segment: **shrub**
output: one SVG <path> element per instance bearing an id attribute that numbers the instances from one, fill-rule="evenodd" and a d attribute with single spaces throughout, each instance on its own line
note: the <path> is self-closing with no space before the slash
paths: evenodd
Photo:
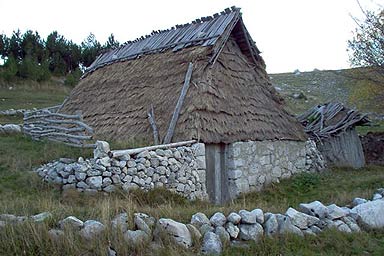
<path id="1" fill-rule="evenodd" d="M 17 63 L 14 57 L 12 56 L 10 56 L 5 63 L 3 70 L 1 74 L 5 81 L 9 82 L 15 79 L 15 77 L 18 71 Z"/>
<path id="2" fill-rule="evenodd" d="M 65 81 L 65 85 L 71 86 L 75 86 L 79 81 L 82 74 L 82 72 L 77 68 L 76 70 L 72 72 L 67 75 Z"/>

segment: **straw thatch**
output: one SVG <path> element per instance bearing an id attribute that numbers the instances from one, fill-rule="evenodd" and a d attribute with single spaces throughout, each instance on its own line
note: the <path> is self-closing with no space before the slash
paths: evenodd
<path id="1" fill-rule="evenodd" d="M 117 62 L 92 70 L 77 86 L 72 92 L 69 99 L 61 111 L 69 114 L 81 109 L 85 121 L 92 127 L 99 136 L 110 139 L 127 139 L 135 137 L 152 141 L 152 129 L 147 117 L 147 112 L 151 105 L 154 107 L 155 119 L 162 139 L 165 135 L 183 85 L 189 61 L 193 63 L 193 69 L 190 87 L 183 104 L 172 141 L 195 139 L 208 143 L 230 143 L 235 141 L 284 139 L 289 140 L 304 140 L 306 137 L 300 124 L 289 114 L 285 111 L 281 100 L 272 86 L 266 73 L 264 63 L 256 48 L 244 40 L 251 40 L 239 16 L 229 32 L 229 38 L 219 38 L 216 44 L 211 46 L 190 46 L 176 52 L 170 49 L 154 54 L 144 54 L 135 59 Z M 223 44 L 218 53 L 217 44 Z M 212 57 L 217 54 L 212 64 Z"/>

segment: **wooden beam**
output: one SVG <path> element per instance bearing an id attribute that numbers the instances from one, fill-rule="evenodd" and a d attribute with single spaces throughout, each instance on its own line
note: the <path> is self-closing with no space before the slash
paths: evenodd
<path id="1" fill-rule="evenodd" d="M 163 143 L 166 144 L 171 142 L 174 132 L 179 116 L 183 103 L 189 87 L 192 74 L 193 65 L 191 61 L 188 66 L 188 69 L 185 78 L 184 84 L 183 86 L 178 100 L 174 111 L 165 137 Z"/>
<path id="2" fill-rule="evenodd" d="M 148 119 L 153 131 L 154 143 L 156 145 L 160 143 L 159 140 L 159 135 L 157 126 L 155 120 L 154 109 L 152 103 L 150 108 L 147 113 L 148 115 Z"/>
<path id="3" fill-rule="evenodd" d="M 108 153 L 109 157 L 114 158 L 119 157 L 124 155 L 128 155 L 137 154 L 146 150 L 150 151 L 158 149 L 168 148 L 175 147 L 183 146 L 192 144 L 196 142 L 196 140 L 189 140 L 191 141 L 186 141 L 173 143 L 167 144 L 157 145 L 146 147 L 132 149 L 122 150 L 117 150 L 111 151 Z"/>

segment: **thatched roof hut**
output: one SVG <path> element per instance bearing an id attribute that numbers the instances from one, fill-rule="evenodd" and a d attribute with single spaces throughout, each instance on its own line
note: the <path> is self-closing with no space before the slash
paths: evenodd
<path id="1" fill-rule="evenodd" d="M 367 116 L 353 109 L 350 109 L 344 106 L 340 103 L 327 103 L 325 104 L 315 106 L 298 117 L 298 119 L 302 124 L 306 133 L 313 139 L 315 140 L 318 148 L 325 158 L 328 164 L 336 166 L 348 166 L 356 168 L 364 167 L 365 163 L 365 157 L 360 139 L 355 129 L 356 126 L 363 125 L 369 122 Z"/>
<path id="2" fill-rule="evenodd" d="M 60 112 L 73 113 L 80 110 L 86 122 L 93 127 L 99 137 L 110 139 L 142 138 L 152 141 L 153 131 L 148 118 L 148 111 L 153 105 L 155 120 L 161 139 L 165 136 L 185 81 L 189 63 L 193 63 L 193 68 L 190 86 L 184 99 L 173 136 L 172 141 L 195 139 L 207 143 L 230 143 L 238 141 L 285 140 L 303 141 L 306 137 L 300 124 L 284 108 L 283 102 L 273 87 L 265 70 L 265 64 L 257 47 L 246 29 L 241 16 L 240 9 L 232 7 L 219 14 L 198 19 L 189 24 L 179 25 L 169 30 L 155 31 L 150 35 L 142 37 L 101 55 L 87 70 L 84 76 L 74 90 Z"/>

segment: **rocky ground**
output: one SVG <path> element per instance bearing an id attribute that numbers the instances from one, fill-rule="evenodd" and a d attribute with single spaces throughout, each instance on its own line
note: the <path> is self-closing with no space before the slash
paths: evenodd
<path id="1" fill-rule="evenodd" d="M 296 114 L 301 113 L 319 103 L 334 102 L 340 102 L 349 107 L 355 107 L 363 112 L 371 113 L 375 117 L 383 118 L 384 110 L 383 100 L 384 98 L 384 89 L 382 91 L 383 77 L 377 77 L 366 70 L 357 68 L 358 69 L 332 70 L 315 70 L 311 72 L 303 72 L 297 71 L 292 73 L 270 74 L 271 80 L 276 89 L 283 97 L 286 101 L 292 112 Z"/>

